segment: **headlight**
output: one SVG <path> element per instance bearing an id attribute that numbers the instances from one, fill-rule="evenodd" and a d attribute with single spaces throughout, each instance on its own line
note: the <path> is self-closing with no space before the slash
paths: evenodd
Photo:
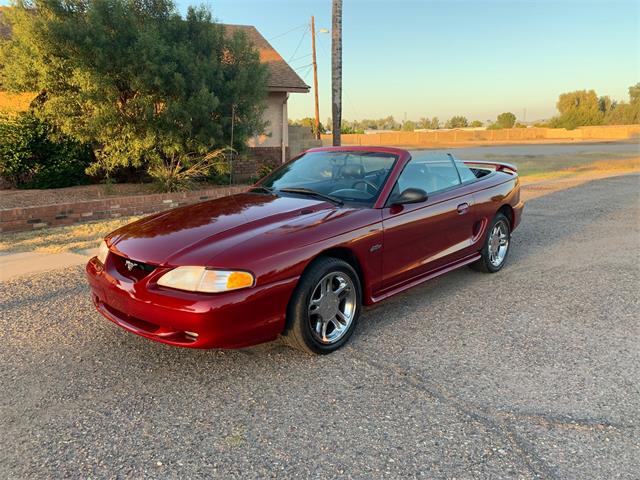
<path id="1" fill-rule="evenodd" d="M 102 265 L 105 265 L 106 259 L 109 252 L 109 249 L 105 241 L 104 241 L 100 244 L 98 252 L 96 258 L 100 261 Z"/>
<path id="2" fill-rule="evenodd" d="M 182 266 L 174 269 L 164 274 L 158 281 L 158 285 L 176 289 L 196 292 L 215 293 L 223 292 L 245 288 L 254 286 L 254 276 L 250 273 L 242 271 L 212 270 L 205 267 L 189 266 Z"/>

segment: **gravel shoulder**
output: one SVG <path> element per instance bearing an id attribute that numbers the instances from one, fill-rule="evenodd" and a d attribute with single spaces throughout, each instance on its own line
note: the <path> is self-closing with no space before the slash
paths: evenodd
<path id="1" fill-rule="evenodd" d="M 53 274 L 27 276 L 4 283 L 0 293 L 0 478 L 98 477 L 229 478 L 381 478 L 636 478 L 640 467 L 640 224 L 640 176 L 636 174 L 594 180 L 542 194 L 527 203 L 522 224 L 516 232 L 507 266 L 496 276 L 461 269 L 367 309 L 349 346 L 327 357 L 310 357 L 273 343 L 238 351 L 195 351 L 168 347 L 128 334 L 101 318 L 92 308 L 81 266 L 62 269 Z"/>

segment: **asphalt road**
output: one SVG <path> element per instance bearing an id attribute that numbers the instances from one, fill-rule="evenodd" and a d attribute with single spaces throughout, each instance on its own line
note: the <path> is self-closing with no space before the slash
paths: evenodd
<path id="1" fill-rule="evenodd" d="M 240 351 L 196 351 L 166 347 L 124 332 L 94 313 L 80 267 L 13 280 L 2 285 L 0 331 L 0 478 L 127 477 L 195 478 L 338 477 L 369 478 L 640 478 L 640 177 L 636 175 L 601 180 L 536 198 L 528 203 L 523 223 L 516 233 L 507 267 L 495 276 L 462 269 L 367 310 L 349 346 L 327 357 L 310 357 L 274 343 Z"/>

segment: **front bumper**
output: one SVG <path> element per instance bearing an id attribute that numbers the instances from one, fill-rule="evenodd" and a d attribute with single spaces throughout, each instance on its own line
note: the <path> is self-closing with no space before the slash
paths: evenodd
<path id="1" fill-rule="evenodd" d="M 110 264 L 110 254 L 104 267 L 96 258 L 91 258 L 86 267 L 86 273 L 91 289 L 92 299 L 99 312 L 112 322 L 129 331 L 152 340 L 172 345 L 193 348 L 238 348 L 274 340 L 284 329 L 287 304 L 298 278 L 221 294 L 203 294 L 178 291 L 157 286 L 154 281 L 166 271 L 161 269 L 138 281 L 123 276 Z"/>

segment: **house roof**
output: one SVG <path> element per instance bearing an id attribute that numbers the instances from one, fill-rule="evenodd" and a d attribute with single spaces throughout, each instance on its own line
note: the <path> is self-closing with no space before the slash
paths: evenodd
<path id="1" fill-rule="evenodd" d="M 236 25 L 224 24 L 225 34 L 232 35 L 239 31 L 243 32 L 258 51 L 259 51 L 261 63 L 268 65 L 270 76 L 268 83 L 269 91 L 298 92 L 308 92 L 310 88 L 298 75 L 281 56 L 258 31 L 254 26 L 244 25 Z"/>
<path id="2" fill-rule="evenodd" d="M 259 52 L 261 62 L 267 65 L 269 73 L 268 86 L 269 91 L 276 92 L 296 92 L 307 93 L 310 88 L 297 74 L 280 55 L 259 32 L 255 27 L 247 25 L 234 25 L 224 24 L 225 34 L 232 35 L 239 31 L 244 33 L 250 41 Z M 2 10 L 7 7 L 0 7 L 0 38 L 8 39 L 11 35 L 10 27 L 4 22 Z"/>

